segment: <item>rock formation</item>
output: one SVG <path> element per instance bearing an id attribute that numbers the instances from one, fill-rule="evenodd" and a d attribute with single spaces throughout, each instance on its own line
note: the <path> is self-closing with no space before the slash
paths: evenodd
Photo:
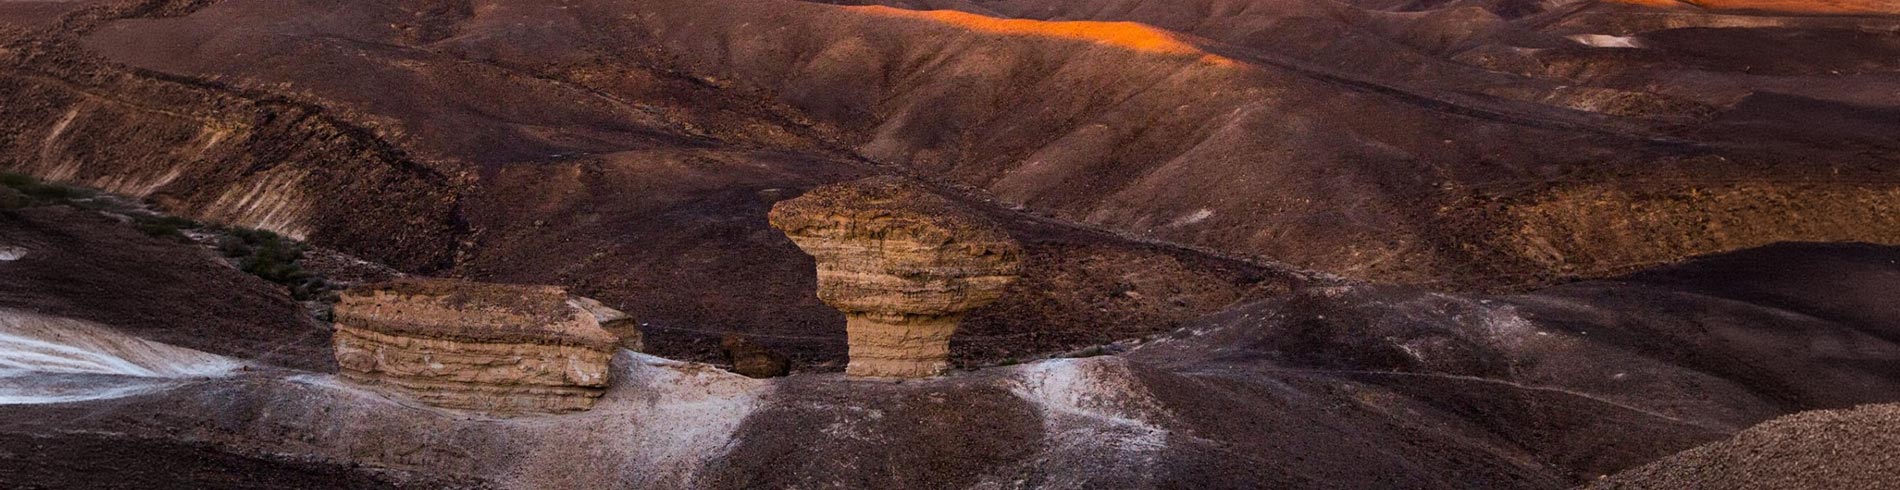
<path id="1" fill-rule="evenodd" d="M 721 348 L 728 361 L 733 365 L 732 371 L 751 378 L 769 378 L 787 376 L 790 372 L 790 360 L 784 355 L 758 343 L 736 334 L 728 334 L 722 339 Z"/>
<path id="2" fill-rule="evenodd" d="M 589 299 L 573 296 L 560 287 L 504 285 L 433 279 L 408 279 L 356 288 L 344 293 L 336 309 L 335 353 L 342 377 L 362 383 L 392 388 L 431 405 L 503 414 L 567 412 L 590 409 L 609 383 L 609 361 L 618 345 L 639 346 L 637 334 L 626 341 L 604 329 L 631 322 L 625 315 Z"/>
<path id="3" fill-rule="evenodd" d="M 851 376 L 905 378 L 939 375 L 948 368 L 949 339 L 966 312 L 996 300 L 1017 275 L 1023 249 L 993 224 L 971 214 L 950 201 L 906 181 L 891 177 L 874 178 L 818 188 L 796 199 L 781 202 L 770 211 L 770 223 L 817 260 L 818 297 L 847 315 L 850 358 L 847 373 Z"/>

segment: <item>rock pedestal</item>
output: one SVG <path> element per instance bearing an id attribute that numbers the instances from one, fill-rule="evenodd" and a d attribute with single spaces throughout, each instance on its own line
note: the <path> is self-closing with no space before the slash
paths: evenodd
<path id="1" fill-rule="evenodd" d="M 341 376 L 359 383 L 390 388 L 432 405 L 504 414 L 568 412 L 589 409 L 609 384 L 609 362 L 617 346 L 638 344 L 638 337 L 626 341 L 602 327 L 630 323 L 624 314 L 553 286 L 517 286 L 434 279 L 411 279 L 360 287 L 344 292 L 334 312 L 336 323 L 334 346 Z"/>
<path id="2" fill-rule="evenodd" d="M 850 356 L 847 374 L 860 377 L 911 378 L 934 376 L 948 370 L 949 341 L 963 315 L 1000 297 L 1019 272 L 1022 248 L 992 223 L 917 185 L 894 177 L 881 177 L 823 187 L 775 206 L 770 215 L 771 224 L 817 261 L 818 297 L 847 315 Z"/>

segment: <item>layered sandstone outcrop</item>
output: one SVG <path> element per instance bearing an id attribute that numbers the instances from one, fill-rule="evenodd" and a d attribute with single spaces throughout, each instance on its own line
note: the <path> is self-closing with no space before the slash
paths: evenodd
<path id="1" fill-rule="evenodd" d="M 939 375 L 948 368 L 949 340 L 966 312 L 997 300 L 1018 274 L 1023 249 L 993 224 L 914 184 L 894 177 L 875 178 L 818 188 L 801 197 L 779 203 L 770 213 L 770 223 L 817 260 L 818 297 L 847 315 L 850 359 L 847 374 L 862 377 L 912 378 Z"/>
<path id="2" fill-rule="evenodd" d="M 568 412 L 589 409 L 609 384 L 609 361 L 618 346 L 638 347 L 637 330 L 616 327 L 631 321 L 625 315 L 592 300 L 575 296 L 560 287 L 488 284 L 436 279 L 408 279 L 361 287 L 345 292 L 335 310 L 335 353 L 342 377 L 362 383 L 392 388 L 431 405 L 503 414 Z M 633 337 L 624 340 L 608 330 L 633 332 Z"/>

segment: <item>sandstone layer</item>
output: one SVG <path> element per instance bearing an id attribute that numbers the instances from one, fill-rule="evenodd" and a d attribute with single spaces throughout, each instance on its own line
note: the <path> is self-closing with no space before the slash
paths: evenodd
<path id="1" fill-rule="evenodd" d="M 352 290 L 343 294 L 336 311 L 335 355 L 343 377 L 360 383 L 389 387 L 432 405 L 502 414 L 567 412 L 590 409 L 609 383 L 609 363 L 617 346 L 638 347 L 637 332 L 626 342 L 605 328 L 630 322 L 625 315 L 589 299 L 577 297 L 558 287 L 487 284 L 447 280 L 401 280 Z"/>
<path id="2" fill-rule="evenodd" d="M 770 213 L 770 223 L 817 260 L 818 297 L 847 315 L 850 362 L 846 372 L 852 376 L 908 378 L 938 375 L 948 368 L 949 341 L 960 320 L 969 311 L 995 301 L 1016 278 L 1023 253 L 1021 247 L 995 225 L 914 184 L 895 177 L 880 177 L 818 188 L 798 198 L 777 204 Z"/>

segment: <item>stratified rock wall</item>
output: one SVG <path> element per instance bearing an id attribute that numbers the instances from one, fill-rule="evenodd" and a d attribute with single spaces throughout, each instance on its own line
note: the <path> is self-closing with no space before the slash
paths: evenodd
<path id="1" fill-rule="evenodd" d="M 336 309 L 335 352 L 342 376 L 357 382 L 394 388 L 432 405 L 505 414 L 578 411 L 590 408 L 609 383 L 608 369 L 613 352 L 621 345 L 639 346 L 637 332 L 627 342 L 603 328 L 603 323 L 625 322 L 625 315 L 585 298 L 574 297 L 559 287 L 498 285 L 442 280 L 405 280 L 356 289 L 345 293 Z"/>
<path id="2" fill-rule="evenodd" d="M 947 370 L 949 340 L 960 320 L 968 311 L 997 300 L 1018 274 L 1022 253 L 1020 246 L 994 225 L 972 215 L 944 198 L 898 178 L 881 177 L 819 188 L 799 198 L 777 204 L 770 215 L 771 223 L 817 260 L 820 299 L 847 314 L 851 361 L 846 371 L 852 376 L 905 378 L 933 376 Z"/>

